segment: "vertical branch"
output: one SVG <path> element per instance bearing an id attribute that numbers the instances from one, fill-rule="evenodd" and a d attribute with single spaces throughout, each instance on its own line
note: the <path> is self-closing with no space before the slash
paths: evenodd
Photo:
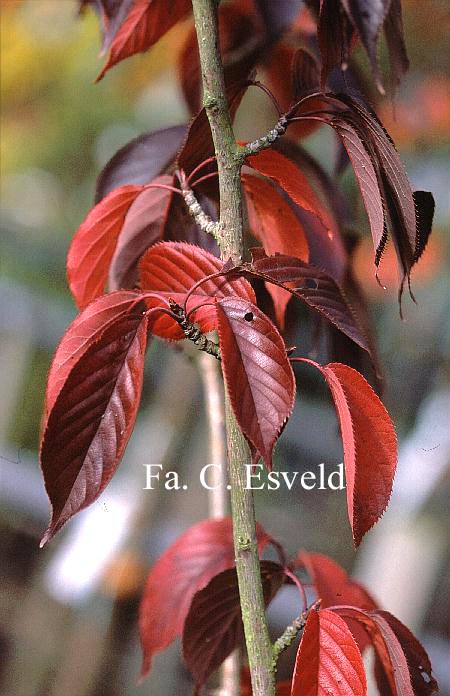
<path id="1" fill-rule="evenodd" d="M 202 386 L 207 418 L 209 441 L 209 457 L 208 464 L 213 464 L 212 473 L 209 478 L 212 489 L 208 491 L 209 517 L 217 519 L 228 515 L 228 500 L 226 466 L 225 420 L 223 392 L 219 364 L 204 352 L 198 355 L 198 363 Z M 214 696 L 240 696 L 240 652 L 237 648 L 222 664 L 219 675 L 219 688 Z"/>
<path id="2" fill-rule="evenodd" d="M 274 696 L 275 690 L 272 649 L 266 620 L 256 536 L 256 527 L 252 491 L 246 489 L 246 466 L 251 463 L 249 449 L 236 421 L 227 395 L 225 405 L 227 432 L 228 466 L 231 495 L 234 543 L 241 605 L 253 692 L 254 696 Z M 234 135 L 226 95 L 223 69 L 219 47 L 217 8 L 217 0 L 192 0 L 201 64 L 205 106 L 210 124 L 218 165 L 220 197 L 220 221 L 223 227 L 223 234 L 220 242 L 222 258 L 239 262 L 243 254 L 243 227 L 240 171 L 242 160 Z"/>

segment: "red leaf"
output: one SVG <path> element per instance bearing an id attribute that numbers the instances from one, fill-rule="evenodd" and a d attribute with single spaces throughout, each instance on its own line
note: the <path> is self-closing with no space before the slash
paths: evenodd
<path id="1" fill-rule="evenodd" d="M 151 569 L 141 601 L 139 619 L 141 643 L 143 652 L 142 678 L 150 671 L 152 659 L 155 653 L 164 649 L 182 632 L 183 626 L 195 593 L 205 587 L 214 576 L 235 565 L 231 518 L 201 521 L 184 533 L 168 548 Z M 257 530 L 258 545 L 260 553 L 271 539 L 259 524 Z"/>
<path id="2" fill-rule="evenodd" d="M 237 574 L 235 568 L 230 568 L 212 578 L 208 585 L 194 596 L 183 628 L 183 653 L 185 661 L 197 687 L 201 687 L 240 643 L 243 637 L 243 631 Z M 265 603 L 269 604 L 284 581 L 284 570 L 280 565 L 271 561 L 261 561 L 261 578 Z"/>
<path id="3" fill-rule="evenodd" d="M 141 304 L 113 318 L 95 342 L 89 337 L 89 346 L 77 359 L 55 399 L 49 414 L 40 449 L 40 458 L 47 492 L 52 505 L 52 519 L 41 543 L 45 544 L 72 516 L 98 498 L 115 472 L 132 431 L 139 403 L 142 384 L 147 333 L 147 321 Z"/>
<path id="4" fill-rule="evenodd" d="M 145 133 L 134 139 L 118 150 L 105 166 L 99 176 L 97 182 L 95 200 L 96 204 L 113 190 L 127 184 L 146 184 L 163 172 L 169 164 L 173 162 L 181 143 L 186 136 L 187 126 L 180 125 Z"/>
<path id="5" fill-rule="evenodd" d="M 365 672 L 360 652 L 345 622 L 331 611 L 326 609 L 319 611 L 310 611 L 297 654 L 292 687 L 291 696 L 366 696 L 367 690 Z"/>
<path id="6" fill-rule="evenodd" d="M 109 264 L 113 256 L 119 234 L 122 228 L 128 211 L 132 203 L 143 190 L 144 186 L 124 186 L 112 192 L 92 209 L 75 234 L 69 249 L 67 260 L 67 271 L 70 288 L 78 307 L 82 309 L 91 301 L 102 294 L 106 283 Z"/>
<path id="7" fill-rule="evenodd" d="M 288 253 L 304 261 L 308 261 L 309 252 L 306 238 L 302 227 L 289 205 L 275 190 L 267 180 L 244 174 L 242 179 L 247 199 L 247 208 L 250 227 L 254 235 L 261 243 L 267 255 L 278 253 Z M 267 284 L 267 288 L 272 297 L 279 326 L 283 329 L 286 306 L 292 296 L 284 290 L 272 284 Z"/>
<path id="8" fill-rule="evenodd" d="M 130 288 L 135 287 L 138 275 L 137 264 L 144 251 L 162 238 L 173 194 L 170 190 L 158 188 L 146 188 L 134 201 L 129 209 L 117 242 L 117 246 L 111 261 L 109 272 L 109 290 L 115 290 L 121 288 Z M 173 185 L 173 176 L 164 175 L 153 180 L 150 185 Z"/>
<path id="9" fill-rule="evenodd" d="M 45 401 L 43 430 L 45 427 L 47 417 L 72 368 L 80 359 L 90 346 L 95 343 L 109 324 L 124 315 L 128 314 L 141 295 L 133 292 L 124 291 L 108 294 L 100 297 L 89 305 L 70 325 L 60 342 L 53 358 L 47 381 Z"/>
<path id="10" fill-rule="evenodd" d="M 145 52 L 154 44 L 175 24 L 189 12 L 191 4 L 188 0 L 173 0 L 169 3 L 164 0 L 135 0 L 133 7 L 118 30 L 111 44 L 108 61 L 95 81 L 101 80 L 107 71 L 114 65 L 126 58 L 140 52 Z"/>
<path id="11" fill-rule="evenodd" d="M 257 307 L 247 300 L 233 297 L 218 301 L 217 306 L 218 327 L 224 376 L 234 412 L 242 431 L 251 444 L 264 460 L 268 468 L 272 469 L 272 453 L 274 445 L 293 408 L 295 396 L 295 381 L 291 366 L 287 357 L 284 342 L 274 325 Z"/>
<path id="12" fill-rule="evenodd" d="M 369 220 L 374 246 L 376 254 L 383 241 L 384 235 L 384 211 L 376 172 L 371 158 L 358 131 L 349 119 L 341 119 L 337 117 L 332 119 L 331 124 L 338 134 L 349 156 L 362 196 Z"/>
<path id="13" fill-rule="evenodd" d="M 413 691 L 408 664 L 403 648 L 390 624 L 396 625 L 397 620 L 385 612 L 367 612 L 351 607 L 337 607 L 333 610 L 343 617 L 355 619 L 363 626 L 369 635 L 377 656 L 379 664 L 389 685 L 392 696 L 420 696 L 434 692 L 438 684 L 434 683 L 431 691 Z M 423 649 L 418 653 L 415 648 L 409 648 L 409 657 L 417 657 Z M 420 671 L 426 674 L 429 672 L 429 662 L 424 665 L 420 665 Z M 417 678 L 419 667 L 416 662 L 413 669 Z M 422 688 L 426 681 L 422 678 Z M 405 641 L 405 632 L 402 637 Z M 407 634 L 411 633 L 406 628 Z M 385 618 L 389 616 L 389 621 Z"/>
<path id="14" fill-rule="evenodd" d="M 409 64 L 404 38 L 403 29 L 402 10 L 400 0 L 391 0 L 389 12 L 384 25 L 386 40 L 388 46 L 391 74 L 394 87 L 398 85 L 403 74 L 407 72 Z"/>
<path id="15" fill-rule="evenodd" d="M 351 308 L 337 283 L 328 275 L 322 271 L 294 257 L 282 255 L 276 255 L 269 257 L 261 256 L 249 264 L 230 270 L 230 275 L 234 274 L 249 277 L 256 277 L 284 288 L 332 323 L 347 336 L 370 354 L 370 347 L 363 330 L 357 321 Z M 295 289 L 291 288 L 295 283 Z"/>
<path id="16" fill-rule="evenodd" d="M 388 505 L 397 462 L 397 444 L 395 430 L 388 413 L 379 398 L 359 372 L 345 365 L 338 363 L 331 363 L 323 367 L 311 361 L 307 361 L 319 369 L 324 376 L 331 391 L 339 419 L 343 443 L 346 478 L 348 515 L 352 529 L 355 545 L 359 545 L 363 536 L 379 519 Z"/>
<path id="17" fill-rule="evenodd" d="M 267 149 L 247 158 L 247 163 L 254 169 L 276 182 L 290 197 L 300 207 L 316 216 L 331 234 L 335 226 L 329 213 L 325 209 L 303 173 L 294 162 L 274 149 Z"/>
<path id="18" fill-rule="evenodd" d="M 320 11 L 317 32 L 320 49 L 322 66 L 321 73 L 321 85 L 323 89 L 330 73 L 336 65 L 343 69 L 347 67 L 350 54 L 353 42 L 353 28 L 341 5 L 341 0 L 322 0 L 320 7 Z"/>
<path id="19" fill-rule="evenodd" d="M 180 242 L 164 242 L 155 245 L 147 251 L 140 264 L 140 274 L 142 290 L 156 293 L 167 298 L 172 297 L 178 304 L 183 304 L 186 293 L 198 281 L 219 271 L 223 265 L 219 259 L 200 247 Z M 210 302 L 195 312 L 192 318 L 199 326 L 204 333 L 215 329 L 217 324 L 216 313 L 212 300 L 228 296 L 238 296 L 255 302 L 254 292 L 248 282 L 242 279 L 227 281 L 223 276 L 205 281 L 189 298 L 187 306 L 188 311 L 205 303 Z M 184 338 L 184 334 L 176 322 L 169 317 L 163 316 L 156 319 L 152 328 L 154 334 L 166 339 L 177 340 Z M 154 306 L 150 300 L 149 305 Z"/>
<path id="20" fill-rule="evenodd" d="M 323 555 L 315 553 L 301 552 L 296 559 L 296 566 L 304 566 L 308 573 L 317 591 L 318 598 L 320 598 L 322 609 L 339 604 L 348 604 L 366 610 L 376 609 L 377 605 L 366 589 L 361 584 L 349 577 L 345 570 L 331 559 Z M 370 642 L 364 630 L 353 619 L 346 619 L 349 627 L 362 653 Z"/>
<path id="21" fill-rule="evenodd" d="M 293 101 L 296 102 L 306 93 L 317 89 L 320 81 L 319 71 L 319 67 L 314 56 L 303 48 L 298 48 L 294 54 L 292 65 L 292 81 Z M 309 106 L 309 110 L 313 110 Z"/>

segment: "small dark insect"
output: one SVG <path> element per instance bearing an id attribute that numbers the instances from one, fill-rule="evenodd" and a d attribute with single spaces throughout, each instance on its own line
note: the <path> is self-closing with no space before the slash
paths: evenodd
<path id="1" fill-rule="evenodd" d="M 198 326 L 189 320 L 184 309 L 171 298 L 169 298 L 169 305 L 175 319 L 182 329 L 186 337 L 194 343 L 200 350 L 212 355 L 219 360 L 221 359 L 219 346 L 204 335 Z"/>
<path id="2" fill-rule="evenodd" d="M 244 315 L 244 319 L 248 322 L 249 322 L 253 321 L 254 317 L 253 313 L 252 312 L 248 312 Z"/>

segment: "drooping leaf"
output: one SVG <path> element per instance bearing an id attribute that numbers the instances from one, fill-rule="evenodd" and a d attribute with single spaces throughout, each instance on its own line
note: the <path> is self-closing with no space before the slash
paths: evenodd
<path id="1" fill-rule="evenodd" d="M 349 156 L 364 203 L 369 220 L 374 246 L 376 254 L 383 242 L 385 231 L 385 222 L 383 205 L 376 172 L 371 158 L 358 131 L 348 118 L 346 119 L 337 117 L 332 120 L 331 124 L 338 134 Z"/>
<path id="2" fill-rule="evenodd" d="M 250 228 L 254 235 L 261 243 L 267 255 L 278 253 L 288 253 L 306 262 L 308 261 L 309 252 L 308 245 L 303 229 L 288 203 L 280 197 L 272 185 L 266 180 L 249 175 L 243 174 L 242 181 L 246 195 L 247 207 Z M 277 286 L 268 283 L 267 288 L 273 299 L 278 324 L 283 330 L 286 306 L 292 296 Z"/>
<path id="3" fill-rule="evenodd" d="M 341 331 L 370 354 L 370 347 L 362 329 L 358 324 L 350 307 L 338 284 L 327 274 L 322 271 L 291 256 L 279 255 L 268 257 L 261 255 L 250 263 L 229 271 L 230 275 L 237 274 L 248 278 L 255 277 L 277 285 L 285 289 L 333 324 Z M 291 285 L 296 285 L 294 290 Z"/>
<path id="4" fill-rule="evenodd" d="M 248 157 L 246 161 L 252 168 L 276 182 L 289 196 L 299 206 L 317 217 L 327 230 L 332 230 L 334 226 L 329 213 L 325 208 L 312 188 L 307 178 L 294 162 L 274 149 L 266 149 L 255 155 Z"/>
<path id="5" fill-rule="evenodd" d="M 120 461 L 133 428 L 139 403 L 142 384 L 147 333 L 147 317 L 142 312 L 142 303 L 137 303 L 132 309 L 117 316 L 94 342 L 90 337 L 88 349 L 77 355 L 78 360 L 73 366 L 52 404 L 48 417 L 40 448 L 40 459 L 47 491 L 52 507 L 52 519 L 41 543 L 46 543 L 74 515 L 97 499 L 112 477 Z"/>
<path id="6" fill-rule="evenodd" d="M 272 466 L 272 451 L 281 430 L 292 412 L 295 396 L 295 379 L 286 352 L 284 342 L 274 325 L 257 307 L 247 300 L 235 297 L 221 299 L 217 304 L 218 327 L 224 376 L 233 409 L 242 431 L 251 444 L 264 460 L 269 470 Z"/>
<path id="7" fill-rule="evenodd" d="M 340 363 L 331 363 L 323 367 L 312 361 L 308 361 L 320 370 L 325 378 L 331 391 L 339 419 L 343 443 L 346 478 L 348 515 L 352 529 L 355 545 L 359 545 L 363 536 L 379 519 L 388 505 L 397 463 L 397 444 L 394 426 L 383 404 L 364 378 L 354 369 Z"/>
<path id="8" fill-rule="evenodd" d="M 438 685 L 431 672 L 431 665 L 428 657 L 424 649 L 410 631 L 397 619 L 385 611 L 365 611 L 349 606 L 338 606 L 333 610 L 346 619 L 350 618 L 359 622 L 369 635 L 377 656 L 377 668 L 380 672 L 381 683 L 390 689 L 389 693 L 393 696 L 430 696 L 438 690 Z"/>
<path id="9" fill-rule="evenodd" d="M 122 316 L 127 315 L 139 299 L 140 295 L 134 292 L 124 291 L 101 296 L 85 308 L 70 325 L 61 340 L 54 355 L 48 376 L 45 400 L 43 429 L 45 429 L 47 417 L 72 368 L 89 348 L 97 341 L 107 326 Z"/>
<path id="10" fill-rule="evenodd" d="M 140 275 L 141 287 L 143 291 L 156 293 L 160 296 L 173 299 L 179 304 L 183 304 L 186 294 L 194 284 L 207 276 L 218 272 L 222 267 L 222 261 L 200 247 L 180 242 L 164 242 L 155 245 L 148 250 L 140 262 Z M 189 312 L 198 307 L 191 319 L 206 333 L 217 327 L 216 311 L 214 305 L 215 300 L 227 296 L 240 296 L 251 302 L 255 301 L 254 293 L 248 282 L 243 279 L 228 281 L 223 276 L 206 280 L 189 298 L 187 308 Z M 153 334 L 166 339 L 179 340 L 184 338 L 184 334 L 176 322 L 170 317 L 162 316 L 155 319 L 152 329 Z M 160 300 L 149 301 L 149 306 L 160 304 Z"/>
<path id="11" fill-rule="evenodd" d="M 402 10 L 400 0 L 391 0 L 390 4 L 390 8 L 384 25 L 386 40 L 388 47 L 390 64 L 391 78 L 394 88 L 399 84 L 402 77 L 409 69 L 409 61 L 406 49 L 403 30 Z"/>
<path id="12" fill-rule="evenodd" d="M 135 0 L 129 11 L 110 44 L 110 51 L 107 63 L 97 77 L 97 81 L 101 80 L 107 71 L 114 65 L 128 57 L 147 50 L 154 44 L 175 24 L 186 16 L 191 8 L 190 0 L 173 0 L 168 4 L 163 0 Z"/>
<path id="13" fill-rule="evenodd" d="M 73 237 L 69 250 L 67 260 L 67 273 L 70 288 L 78 307 L 83 308 L 103 292 L 107 280 L 109 264 L 113 256 L 119 234 L 124 224 L 125 218 L 131 205 L 143 191 L 145 187 L 131 185 L 119 188 L 112 192 L 92 209 Z"/>
<path id="14" fill-rule="evenodd" d="M 103 169 L 97 181 L 95 200 L 96 204 L 113 190 L 128 184 L 142 185 L 148 183 L 162 173 L 168 165 L 174 160 L 181 143 L 186 136 L 187 126 L 181 125 L 146 133 L 134 139 L 120 149 L 109 161 Z"/>
<path id="15" fill-rule="evenodd" d="M 341 0 L 321 0 L 318 27 L 318 38 L 321 56 L 321 84 L 324 90 L 328 77 L 335 66 L 343 69 L 347 68 L 353 40 L 353 27 L 342 7 Z"/>
<path id="16" fill-rule="evenodd" d="M 228 656 L 243 640 L 243 628 L 236 568 L 230 568 L 212 578 L 207 586 L 195 594 L 185 621 L 183 633 L 183 653 L 185 661 L 197 687 L 201 687 Z M 265 603 L 269 604 L 284 581 L 283 567 L 271 561 L 261 561 L 261 579 Z"/>
<path id="17" fill-rule="evenodd" d="M 162 239 L 173 195 L 170 190 L 155 187 L 161 185 L 173 186 L 173 177 L 166 175 L 156 178 L 150 183 L 156 188 L 146 188 L 134 201 L 127 212 L 124 224 L 118 238 L 117 245 L 110 264 L 108 279 L 109 290 L 115 290 L 121 288 L 131 288 L 135 286 L 137 279 L 137 265 L 138 261 L 146 249 Z"/>
<path id="18" fill-rule="evenodd" d="M 377 57 L 377 50 L 379 37 L 392 0 L 341 0 L 342 5 L 356 30 L 368 55 L 377 86 L 380 92 L 384 94 Z"/>
<path id="19" fill-rule="evenodd" d="M 152 568 L 146 582 L 139 613 L 140 636 L 143 653 L 142 678 L 149 672 L 154 654 L 166 648 L 181 632 L 194 595 L 209 583 L 212 578 L 223 571 L 234 566 L 235 560 L 232 533 L 232 523 L 230 517 L 216 520 L 206 520 L 198 523 L 181 535 L 164 553 Z M 257 530 L 258 546 L 260 553 L 271 539 L 259 524 Z"/>
<path id="20" fill-rule="evenodd" d="M 366 696 L 367 690 L 364 666 L 360 652 L 347 625 L 339 616 L 327 609 L 310 611 L 297 654 L 292 685 L 291 696 L 354 696 Z"/>

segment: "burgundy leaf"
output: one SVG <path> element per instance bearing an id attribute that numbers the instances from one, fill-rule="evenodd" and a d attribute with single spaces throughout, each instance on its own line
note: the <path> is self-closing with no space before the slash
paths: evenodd
<path id="1" fill-rule="evenodd" d="M 283 340 L 272 322 L 255 306 L 247 300 L 235 297 L 231 297 L 218 301 L 217 306 L 218 327 L 224 376 L 234 412 L 242 431 L 251 444 L 264 460 L 269 470 L 272 468 L 272 452 L 276 441 L 293 408 L 295 396 L 295 379 L 287 356 Z"/>
<path id="2" fill-rule="evenodd" d="M 97 203 L 113 190 L 128 184 L 146 184 L 163 172 L 168 165 L 174 160 L 181 143 L 186 136 L 187 128 L 184 124 L 146 133 L 134 139 L 120 149 L 104 167 L 97 181 L 95 201 Z"/>
<path id="3" fill-rule="evenodd" d="M 231 518 L 201 521 L 184 533 L 167 549 L 152 568 L 147 580 L 140 608 L 139 621 L 143 660 L 141 677 L 145 676 L 150 669 L 152 660 L 155 653 L 164 649 L 182 632 L 192 599 L 196 593 L 208 584 L 213 577 L 235 564 Z M 260 553 L 271 539 L 259 524 L 257 525 L 258 548 Z"/>
<path id="4" fill-rule="evenodd" d="M 297 654 L 292 685 L 291 696 L 366 696 L 367 690 L 365 673 L 361 655 L 352 635 L 345 622 L 338 616 L 330 610 L 324 609 L 319 611 L 310 611 Z"/>
<path id="5" fill-rule="evenodd" d="M 386 612 L 372 611 L 365 611 L 349 606 L 338 606 L 333 609 L 342 617 L 354 619 L 360 623 L 369 635 L 376 653 L 378 668 L 383 675 L 383 684 L 389 687 L 391 696 L 427 696 L 434 693 L 438 687 L 436 682 L 431 675 L 431 668 L 428 657 L 422 647 L 410 632 L 396 619 Z M 407 658 L 413 661 L 408 664 Z M 413 690 L 412 679 L 415 680 Z"/>
<path id="6" fill-rule="evenodd" d="M 172 298 L 179 304 L 183 304 L 186 294 L 195 283 L 212 274 L 219 273 L 223 264 L 218 258 L 201 248 L 181 242 L 165 242 L 154 245 L 146 253 L 140 262 L 140 276 L 142 291 L 155 292 L 161 297 Z M 214 305 L 215 299 L 227 296 L 238 296 L 250 301 L 255 302 L 254 292 L 248 282 L 242 279 L 228 281 L 222 276 L 208 280 L 198 287 L 189 298 L 186 308 L 189 312 L 198 307 L 192 317 L 204 333 L 215 329 L 217 325 L 216 311 Z M 184 338 L 184 333 L 172 318 L 165 316 L 156 319 L 152 327 L 152 333 L 166 339 L 179 340 Z M 160 299 L 148 301 L 150 307 L 161 304 Z"/>
<path id="7" fill-rule="evenodd" d="M 347 67 L 353 39 L 353 27 L 342 7 L 341 0 L 321 0 L 318 27 L 318 38 L 322 61 L 321 76 L 321 85 L 324 89 L 328 77 L 334 67 L 338 66 L 343 69 Z"/>
<path id="8" fill-rule="evenodd" d="M 230 274 L 237 273 L 250 278 L 256 277 L 284 288 L 328 320 L 353 341 L 370 354 L 370 347 L 362 329 L 355 318 L 351 308 L 337 283 L 327 274 L 322 271 L 291 256 L 276 255 L 271 257 L 263 257 L 256 259 L 250 264 L 230 270 Z M 296 289 L 291 289 L 294 283 Z"/>
<path id="9" fill-rule="evenodd" d="M 246 195 L 249 224 L 254 235 L 261 243 L 267 255 L 277 253 L 288 253 L 304 261 L 308 261 L 309 252 L 308 245 L 303 228 L 289 205 L 276 191 L 269 181 L 254 176 L 243 174 L 242 181 Z M 283 330 L 286 306 L 292 296 L 284 290 L 272 284 L 268 284 L 267 288 L 273 299 L 278 324 Z"/>
<path id="10" fill-rule="evenodd" d="M 95 501 L 111 479 L 120 461 L 133 428 L 139 403 L 142 384 L 147 333 L 147 320 L 141 305 L 136 304 L 127 314 L 122 313 L 109 323 L 101 335 L 78 357 L 54 401 L 48 417 L 40 448 L 40 459 L 47 491 L 52 507 L 52 519 L 40 545 L 45 544 L 72 516 Z"/>
<path id="11" fill-rule="evenodd" d="M 183 633 L 183 653 L 185 661 L 197 687 L 201 687 L 237 646 L 242 642 L 243 630 L 237 574 L 235 568 L 230 568 L 212 578 L 206 587 L 195 594 L 188 614 L 185 621 Z M 281 566 L 271 561 L 261 561 L 261 578 L 265 603 L 269 604 L 284 581 L 284 572 Z"/>
<path id="12" fill-rule="evenodd" d="M 92 209 L 73 237 L 69 250 L 67 260 L 67 272 L 70 288 L 78 307 L 83 308 L 102 293 L 105 287 L 108 274 L 109 265 L 113 256 L 119 234 L 123 226 L 129 208 L 143 190 L 142 186 L 131 185 L 122 187 L 113 191 Z"/>
<path id="13" fill-rule="evenodd" d="M 297 205 L 316 216 L 328 231 L 334 231 L 335 225 L 329 213 L 325 208 L 311 187 L 307 178 L 294 162 L 274 149 L 267 149 L 247 158 L 247 163 L 254 169 L 276 182 L 289 196 Z"/>
<path id="14" fill-rule="evenodd" d="M 127 315 L 136 304 L 140 297 L 139 293 L 125 291 L 108 294 L 100 297 L 85 308 L 70 325 L 60 342 L 53 358 L 48 377 L 45 401 L 43 429 L 45 429 L 47 417 L 72 368 L 89 348 L 97 341 L 107 326 L 122 316 Z"/>
<path id="15" fill-rule="evenodd" d="M 324 367 L 307 360 L 320 370 L 325 378 L 331 391 L 339 419 L 343 443 L 346 478 L 348 515 L 352 529 L 355 545 L 359 545 L 363 536 L 379 519 L 388 505 L 397 463 L 397 444 L 394 426 L 383 404 L 367 382 L 356 370 L 340 363 L 330 363 Z"/>
<path id="16" fill-rule="evenodd" d="M 169 4 L 164 0 L 135 0 L 129 12 L 111 42 L 108 61 L 98 76 L 97 81 L 101 80 L 107 71 L 117 63 L 137 53 L 146 51 L 154 44 L 175 24 L 185 16 L 191 10 L 191 4 L 189 0 L 172 0 Z"/>
<path id="17" fill-rule="evenodd" d="M 109 269 L 109 290 L 134 287 L 137 281 L 137 265 L 138 261 L 146 249 L 162 239 L 173 194 L 170 190 L 158 188 L 147 188 L 137 197 L 128 210 Z M 155 178 L 150 184 L 173 186 L 173 177 L 166 175 Z"/>
<path id="18" fill-rule="evenodd" d="M 398 85 L 402 77 L 407 71 L 409 67 L 409 62 L 404 39 L 401 0 L 391 0 L 390 7 L 384 26 L 385 34 L 388 47 L 391 73 L 391 77 L 394 87 Z"/>
<path id="19" fill-rule="evenodd" d="M 302 96 L 306 93 L 317 90 L 320 81 L 319 68 L 316 60 L 312 54 L 300 47 L 294 54 L 292 66 L 292 83 L 293 101 L 297 101 Z"/>
<path id="20" fill-rule="evenodd" d="M 380 72 L 377 59 L 377 49 L 379 36 L 390 6 L 392 0 L 341 0 L 342 5 L 360 37 L 369 58 L 379 91 L 384 95 L 384 90 L 382 86 Z"/>

